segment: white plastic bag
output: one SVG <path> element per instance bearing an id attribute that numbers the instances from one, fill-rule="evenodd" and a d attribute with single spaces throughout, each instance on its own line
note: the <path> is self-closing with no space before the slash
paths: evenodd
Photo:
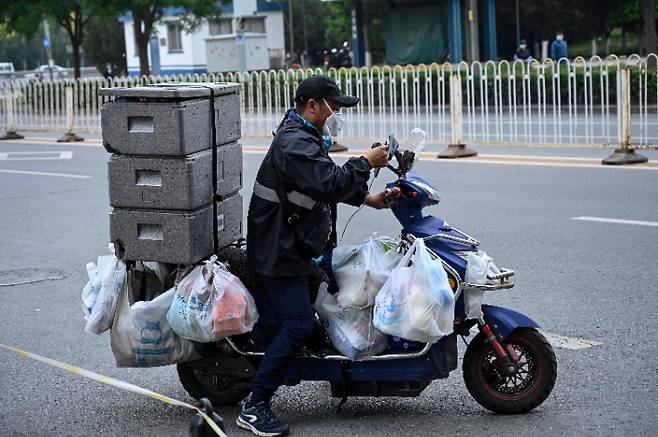
<path id="1" fill-rule="evenodd" d="M 397 253 L 397 241 L 389 237 L 377 235 L 375 232 L 367 241 L 360 245 L 350 246 L 339 246 L 333 250 L 333 272 L 340 290 L 337 296 L 338 303 L 344 307 L 364 308 L 373 305 L 375 297 L 388 278 L 389 274 L 401 259 L 402 255 Z"/>
<path id="2" fill-rule="evenodd" d="M 83 289 L 82 298 L 83 310 L 86 322 L 85 331 L 92 334 L 100 334 L 109 329 L 112 325 L 117 305 L 119 294 L 126 281 L 126 267 L 124 262 L 112 255 L 98 257 L 96 265 L 88 263 L 86 267 L 90 279 Z"/>
<path id="3" fill-rule="evenodd" d="M 176 335 L 167 321 L 165 316 L 175 295 L 175 289 L 173 288 L 159 295 L 150 301 L 139 301 L 131 305 L 133 294 L 129 281 L 120 294 L 114 322 L 111 332 L 111 347 L 118 367 L 149 367 L 165 365 L 201 358 L 195 351 L 193 342 Z"/>
<path id="4" fill-rule="evenodd" d="M 482 250 L 478 250 L 477 252 L 471 251 L 467 252 L 466 282 L 473 284 L 486 284 L 489 282 L 487 276 L 494 276 L 500 273 L 500 271 L 493 261 L 493 259 Z"/>
<path id="5" fill-rule="evenodd" d="M 454 296 L 441 262 L 432 258 L 426 248 L 423 240 L 419 238 L 414 243 L 394 270 L 376 298 L 374 309 L 374 325 L 384 333 L 410 340 L 435 343 L 438 339 L 453 332 L 454 308 Z"/>
<path id="6" fill-rule="evenodd" d="M 473 251 L 467 252 L 466 258 L 467 262 L 465 279 L 467 284 L 474 284 L 485 285 L 491 282 L 487 276 L 494 276 L 501 273 L 493 261 L 493 259 L 482 250 L 478 250 L 477 252 Z M 484 295 L 484 289 L 480 289 L 466 286 L 464 290 L 464 300 L 466 317 L 470 319 L 483 318 L 483 313 L 481 307 Z"/>
<path id="7" fill-rule="evenodd" d="M 314 306 L 333 345 L 341 353 L 354 361 L 380 353 L 388 346 L 388 337 L 376 329 L 372 323 L 372 312 L 371 308 L 364 309 L 344 308 L 339 305 L 335 296 L 330 294 L 325 286 L 320 288 Z"/>
<path id="8" fill-rule="evenodd" d="M 258 319 L 258 315 L 254 300 L 240 280 L 229 272 L 222 264 L 209 261 L 203 266 L 197 266 L 178 284 L 171 307 L 167 313 L 167 319 L 176 333 L 186 338 L 200 342 L 212 342 L 233 335 L 241 334 L 250 331 Z M 207 276 L 204 278 L 204 268 Z"/>

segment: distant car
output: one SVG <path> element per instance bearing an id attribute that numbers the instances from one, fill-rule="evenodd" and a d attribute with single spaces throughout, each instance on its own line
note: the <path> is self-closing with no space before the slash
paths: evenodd
<path id="1" fill-rule="evenodd" d="M 48 65 L 42 65 L 37 67 L 33 72 L 25 75 L 25 78 L 29 80 L 50 80 L 50 74 Z M 65 68 L 57 65 L 52 66 L 52 75 L 53 79 L 60 79 L 65 78 L 69 75 Z"/>
<path id="2" fill-rule="evenodd" d="M 13 63 L 9 62 L 0 62 L 0 79 L 5 79 L 10 80 L 15 78 L 15 72 L 14 68 Z"/>

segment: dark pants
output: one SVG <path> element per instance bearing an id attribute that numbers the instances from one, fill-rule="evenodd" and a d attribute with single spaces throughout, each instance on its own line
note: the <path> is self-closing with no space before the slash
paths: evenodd
<path id="1" fill-rule="evenodd" d="M 266 351 L 255 377 L 252 387 L 252 402 L 269 401 L 276 390 L 283 383 L 289 367 L 308 339 L 313 334 L 314 326 L 314 315 L 309 294 L 307 276 L 274 278 L 260 275 L 265 291 L 253 293 L 259 313 L 259 320 L 254 332 L 255 340 L 260 343 L 267 344 L 267 337 L 273 337 Z"/>

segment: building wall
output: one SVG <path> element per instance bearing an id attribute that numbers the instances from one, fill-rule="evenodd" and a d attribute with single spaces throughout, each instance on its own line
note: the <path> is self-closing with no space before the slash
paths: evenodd
<path id="1" fill-rule="evenodd" d="M 200 26 L 193 33 L 189 33 L 184 30 L 181 32 L 182 52 L 178 53 L 169 53 L 167 23 L 179 21 L 176 16 L 167 16 L 156 24 L 156 28 L 160 58 L 160 74 L 183 74 L 206 73 L 208 69 L 208 64 L 206 44 L 206 39 L 210 37 L 208 23 L 205 19 Z M 284 59 L 285 51 L 284 17 L 282 11 L 259 11 L 258 15 L 266 16 L 266 30 L 267 34 L 266 41 L 272 68 L 279 68 Z M 139 74 L 139 61 L 134 40 L 133 20 L 127 19 L 123 22 L 126 45 L 126 56 L 129 75 L 134 76 Z M 262 62 L 248 63 L 249 66 L 264 66 Z M 149 44 L 149 61 L 153 70 L 152 57 Z M 167 42 L 162 46 L 162 38 Z M 232 15 L 226 14 L 227 18 Z"/>

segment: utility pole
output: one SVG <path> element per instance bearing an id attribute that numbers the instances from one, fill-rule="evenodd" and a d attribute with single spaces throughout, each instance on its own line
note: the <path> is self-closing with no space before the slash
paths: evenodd
<path id="1" fill-rule="evenodd" d="M 52 58 L 52 51 L 51 46 L 50 35 L 49 24 L 47 18 L 43 18 L 44 32 L 44 37 L 43 44 L 45 48 L 47 53 L 48 61 L 49 76 L 51 81 L 53 80 L 53 70 L 54 62 Z"/>
<path id="2" fill-rule="evenodd" d="M 477 0 L 469 0 L 468 18 L 469 24 L 470 50 L 469 50 L 471 57 L 470 62 L 480 61 L 479 44 L 479 31 L 478 8 Z"/>
<path id="3" fill-rule="evenodd" d="M 516 24 L 516 44 L 517 48 L 519 46 L 521 37 L 520 36 L 520 17 L 519 4 L 519 0 L 516 0 L 515 4 Z"/>
<path id="4" fill-rule="evenodd" d="M 294 39 L 293 26 L 294 28 L 293 21 L 293 0 L 288 0 L 288 15 L 289 33 L 289 37 L 290 63 L 294 62 Z"/>
<path id="5" fill-rule="evenodd" d="M 307 23 L 307 17 L 306 4 L 306 0 L 302 0 L 302 16 L 303 20 L 304 48 L 303 58 L 301 64 L 305 69 L 308 65 L 308 46 Z"/>

